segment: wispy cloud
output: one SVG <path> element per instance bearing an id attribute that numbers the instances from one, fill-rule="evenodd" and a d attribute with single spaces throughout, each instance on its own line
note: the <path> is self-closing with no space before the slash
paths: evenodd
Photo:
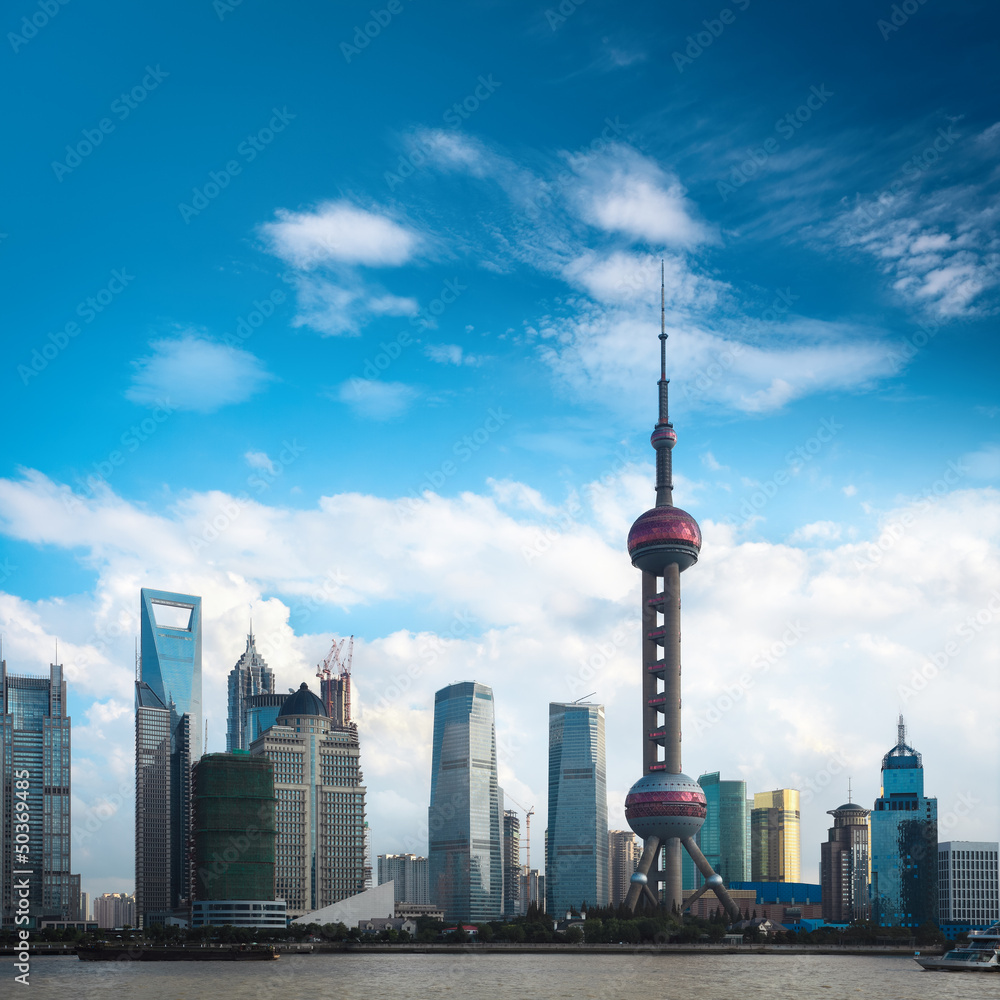
<path id="1" fill-rule="evenodd" d="M 419 392 L 412 386 L 398 382 L 385 382 L 373 379 L 352 378 L 344 382 L 332 393 L 333 397 L 351 407 L 358 415 L 367 419 L 382 421 L 392 419 L 402 414 L 418 396 Z"/>
<path id="2" fill-rule="evenodd" d="M 411 259 L 420 245 L 420 239 L 415 231 L 384 214 L 365 210 L 345 201 L 323 203 L 314 212 L 294 212 L 284 209 L 276 210 L 277 221 L 263 224 L 260 229 L 273 252 L 291 265 L 304 269 L 332 263 L 362 264 L 370 266 L 397 266 Z"/>
<path id="3" fill-rule="evenodd" d="M 140 405 L 154 407 L 162 405 L 166 400 L 175 409 L 211 412 L 227 405 L 243 402 L 261 390 L 274 376 L 268 373 L 262 361 L 250 352 L 214 342 L 197 333 L 189 332 L 179 337 L 150 342 L 153 353 L 132 362 L 134 369 L 131 386 L 125 391 L 126 398 Z"/>

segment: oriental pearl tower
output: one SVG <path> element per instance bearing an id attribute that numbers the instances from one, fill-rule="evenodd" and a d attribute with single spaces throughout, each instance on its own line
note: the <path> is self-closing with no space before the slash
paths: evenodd
<path id="1" fill-rule="evenodd" d="M 713 889 L 732 920 L 740 919 L 739 910 L 694 840 L 706 817 L 706 798 L 699 784 L 681 771 L 680 573 L 697 562 L 702 540 L 699 525 L 690 514 L 672 504 L 672 450 L 678 438 L 669 419 L 666 368 L 665 287 L 661 262 L 661 371 L 658 383 L 659 417 L 650 440 L 656 452 L 656 506 L 639 516 L 630 529 L 627 546 L 633 565 L 642 572 L 641 597 L 642 643 L 642 740 L 643 776 L 631 787 L 625 802 L 626 818 L 632 830 L 643 839 L 643 852 L 624 903 L 633 912 L 641 897 L 658 906 L 655 883 L 664 883 L 663 901 L 668 909 L 681 912 L 708 889 Z M 707 882 L 686 901 L 682 898 L 682 845 Z M 663 870 L 655 864 L 662 847 Z"/>

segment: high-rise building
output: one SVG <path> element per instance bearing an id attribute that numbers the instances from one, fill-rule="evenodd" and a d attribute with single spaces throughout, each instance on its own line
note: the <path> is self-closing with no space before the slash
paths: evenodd
<path id="1" fill-rule="evenodd" d="M 274 765 L 277 831 L 275 881 L 276 896 L 287 901 L 288 914 L 292 919 L 365 891 L 365 790 L 360 763 L 360 748 L 356 725 L 338 726 L 331 721 L 321 700 L 304 684 L 286 699 L 273 726 L 262 733 L 250 746 L 250 755 L 267 757 Z"/>
<path id="2" fill-rule="evenodd" d="M 67 693 L 62 664 L 50 664 L 49 677 L 8 674 L 6 661 L 0 661 L 0 878 L 3 924 L 12 924 L 15 915 L 25 913 L 18 905 L 22 897 L 28 900 L 27 916 L 35 923 L 41 916 L 74 920 L 79 908 L 79 877 L 70 874 L 71 721 L 67 713 Z M 28 897 L 14 893 L 15 882 L 28 881 Z"/>
<path id="3" fill-rule="evenodd" d="M 498 785 L 493 692 L 488 686 L 474 682 L 459 682 L 436 691 L 435 698 L 430 805 L 428 815 L 430 896 L 444 911 L 446 921 L 481 921 L 498 919 L 502 911 L 503 869 L 500 795 Z"/>
<path id="4" fill-rule="evenodd" d="M 84 921 L 89 921 L 91 918 L 91 911 L 90 894 L 86 892 L 81 892 L 80 897 L 80 903 L 79 918 Z"/>
<path id="5" fill-rule="evenodd" d="M 963 923 L 985 927 L 1000 920 L 1000 883 L 998 879 L 998 842 L 951 841 L 938 844 L 938 875 L 939 923 Z"/>
<path id="6" fill-rule="evenodd" d="M 695 839 L 711 866 L 722 878 L 725 885 L 749 880 L 751 874 L 749 833 L 750 809 L 747 803 L 745 782 L 741 780 L 722 780 L 718 771 L 700 775 L 698 782 L 706 796 L 706 819 Z M 684 856 L 684 891 L 697 889 L 705 882 L 690 856 Z"/>
<path id="7" fill-rule="evenodd" d="M 627 545 L 632 565 L 641 571 L 641 716 L 642 776 L 631 788 L 625 801 L 625 815 L 630 828 L 643 839 L 643 851 L 624 904 L 633 912 L 641 897 L 647 904 L 679 911 L 683 903 L 682 852 L 686 850 L 733 920 L 740 912 L 694 839 L 707 814 L 704 790 L 682 771 L 681 740 L 680 573 L 698 561 L 702 540 L 699 524 L 690 514 L 673 505 L 672 452 L 678 438 L 669 417 L 666 360 L 665 282 L 661 265 L 660 377 L 658 383 L 658 419 L 650 438 L 656 454 L 655 506 L 637 517 L 629 532 Z"/>
<path id="8" fill-rule="evenodd" d="M 429 893 L 428 859 L 412 854 L 399 855 L 387 854 L 377 856 L 377 870 L 378 886 L 391 881 L 394 883 L 394 898 L 397 903 L 422 904 L 432 904 Z"/>
<path id="9" fill-rule="evenodd" d="M 517 813 L 512 810 L 503 810 L 503 841 L 504 893 L 503 914 L 508 917 L 522 914 L 520 889 L 521 885 L 520 840 L 520 822 Z"/>
<path id="10" fill-rule="evenodd" d="M 624 902 L 629 888 L 631 876 L 635 872 L 640 854 L 640 848 L 633 831 L 611 830 L 609 834 L 609 847 L 608 851 L 609 871 L 608 881 L 610 905 L 617 907 Z"/>
<path id="11" fill-rule="evenodd" d="M 201 757 L 202 692 L 201 675 L 201 597 L 145 589 L 141 589 L 141 660 L 135 695 L 136 719 L 136 902 L 139 927 L 163 920 L 172 911 L 190 902 L 191 765 Z"/>
<path id="12" fill-rule="evenodd" d="M 773 791 L 755 793 L 753 809 L 751 815 L 751 882 L 784 882 L 799 883 L 801 874 L 799 790 L 793 789 L 778 789 Z"/>
<path id="13" fill-rule="evenodd" d="M 107 893 L 94 898 L 94 919 L 101 929 L 112 929 L 136 926 L 136 904 L 135 897 L 122 893 Z"/>
<path id="14" fill-rule="evenodd" d="M 547 912 L 557 915 L 586 903 L 592 906 L 606 906 L 608 902 L 608 834 L 605 747 L 605 714 L 603 705 L 583 703 L 549 703 L 548 860 L 546 874 Z"/>
<path id="15" fill-rule="evenodd" d="M 275 901 L 275 848 L 276 838 L 274 765 L 263 756 L 250 756 L 245 750 L 204 755 L 192 768 L 193 822 L 192 829 L 194 873 L 192 887 L 192 926 L 231 924 L 250 927 L 284 927 L 286 923 L 286 901 Z"/>
<path id="16" fill-rule="evenodd" d="M 938 876 L 937 799 L 924 797 L 922 756 L 906 743 L 906 727 L 900 714 L 897 729 L 897 743 L 882 759 L 882 789 L 870 816 L 871 831 L 872 919 L 883 926 L 916 927 L 938 918 Z"/>
<path id="17" fill-rule="evenodd" d="M 821 874 L 823 919 L 828 923 L 847 923 L 869 919 L 870 832 L 869 823 L 869 811 L 850 801 L 829 812 L 834 818 L 834 826 L 830 828 L 828 842 L 821 844 Z"/>
<path id="18" fill-rule="evenodd" d="M 228 705 L 226 747 L 227 753 L 236 750 L 247 750 L 255 735 L 250 735 L 249 714 L 253 696 L 274 695 L 274 674 L 256 648 L 252 629 L 247 638 L 246 648 L 228 676 Z"/>
<path id="19" fill-rule="evenodd" d="M 278 713 L 288 696 L 289 692 L 283 693 L 267 693 L 251 695 L 246 699 L 246 720 L 245 735 L 248 750 L 250 744 L 269 728 L 277 722 Z"/>

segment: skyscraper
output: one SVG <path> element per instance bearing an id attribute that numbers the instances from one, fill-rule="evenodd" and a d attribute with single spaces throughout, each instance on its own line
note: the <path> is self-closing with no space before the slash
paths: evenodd
<path id="1" fill-rule="evenodd" d="M 236 750 L 247 750 L 252 737 L 249 731 L 249 714 L 253 696 L 274 694 L 274 674 L 256 648 L 252 629 L 247 638 L 246 648 L 228 676 L 228 705 L 226 747 L 227 753 Z"/>
<path id="2" fill-rule="evenodd" d="M 286 903 L 275 899 L 275 848 L 276 838 L 274 765 L 262 756 L 252 757 L 246 751 L 236 750 L 229 753 L 205 754 L 193 767 L 193 819 L 192 830 L 194 875 L 192 887 L 192 926 L 225 925 L 256 927 L 284 927 L 286 923 Z"/>
<path id="3" fill-rule="evenodd" d="M 698 782 L 706 796 L 706 819 L 695 839 L 710 864 L 722 878 L 725 885 L 749 880 L 751 871 L 749 834 L 750 808 L 747 803 L 745 782 L 741 780 L 722 780 L 718 771 L 700 775 Z M 704 881 L 689 856 L 684 858 L 684 890 L 697 889 Z"/>
<path id="4" fill-rule="evenodd" d="M 557 916 L 570 909 L 578 909 L 585 902 L 592 906 L 606 906 L 608 901 L 607 860 L 608 835 L 605 748 L 605 715 L 603 705 L 574 703 L 549 703 L 548 860 L 546 874 L 547 912 Z"/>
<path id="5" fill-rule="evenodd" d="M 21 897 L 14 893 L 15 882 L 28 881 L 28 916 L 35 922 L 41 915 L 75 920 L 79 905 L 78 877 L 70 874 L 71 724 L 66 705 L 67 693 L 62 664 L 51 664 L 49 677 L 8 674 L 6 661 L 0 661 L 0 850 L 0 876 L 3 924 L 12 925 Z M 28 826 L 26 840 L 20 828 Z M 14 876 L 14 870 L 31 874 Z"/>
<path id="6" fill-rule="evenodd" d="M 938 844 L 939 923 L 965 923 L 975 926 L 986 926 L 1000 920 L 1000 883 L 998 879 L 998 842 L 951 841 Z"/>
<path id="7" fill-rule="evenodd" d="M 827 923 L 848 923 L 867 919 L 869 914 L 869 811 L 851 801 L 828 813 L 834 817 L 834 826 L 830 829 L 828 842 L 821 844 L 821 874 L 823 918 Z"/>
<path id="8" fill-rule="evenodd" d="M 432 901 L 444 910 L 446 920 L 496 920 L 501 914 L 503 885 L 500 802 L 498 785 L 493 693 L 489 687 L 475 682 L 459 682 L 436 691 L 435 698 L 430 806 L 428 811 L 430 893 Z"/>
<path id="9" fill-rule="evenodd" d="M 356 725 L 338 726 L 331 721 L 321 700 L 303 682 L 298 690 L 287 697 L 279 712 L 277 721 L 250 745 L 250 755 L 267 757 L 274 765 L 277 831 L 275 880 L 276 896 L 287 900 L 288 916 L 293 919 L 364 891 L 365 883 L 365 790 L 360 763 L 360 748 Z"/>
<path id="10" fill-rule="evenodd" d="M 665 288 L 661 264 L 660 378 L 658 382 L 658 419 L 650 439 L 656 453 L 656 505 L 639 516 L 630 529 L 627 545 L 632 564 L 642 572 L 641 713 L 642 777 L 630 788 L 625 805 L 626 818 L 632 830 L 644 840 L 643 852 L 625 903 L 633 911 L 642 896 L 655 907 L 662 896 L 647 884 L 663 884 L 662 899 L 668 908 L 680 910 L 684 902 L 682 884 L 682 848 L 687 851 L 732 918 L 738 919 L 739 911 L 694 839 L 706 816 L 706 799 L 700 786 L 681 771 L 680 573 L 697 562 L 702 540 L 699 526 L 690 514 L 672 505 L 672 450 L 678 438 L 669 419 L 666 362 Z M 655 864 L 662 850 L 663 870 Z"/>
<path id="11" fill-rule="evenodd" d="M 201 757 L 202 692 L 201 675 L 201 597 L 142 588 L 140 598 L 141 609 L 140 670 L 135 693 L 136 723 L 136 903 L 139 926 L 147 926 L 151 918 L 158 920 L 190 900 L 191 765 Z"/>
<path id="12" fill-rule="evenodd" d="M 640 849 L 633 831 L 611 830 L 609 834 L 608 858 L 609 862 L 609 904 L 616 907 L 624 902 L 629 888 L 631 876 L 636 869 L 640 854 Z"/>
<path id="13" fill-rule="evenodd" d="M 900 714 L 897 729 L 897 743 L 882 759 L 882 793 L 875 802 L 871 815 L 872 919 L 884 926 L 915 927 L 938 917 L 938 877 L 937 800 L 923 795 L 923 772 L 921 755 L 906 743 L 906 727 Z"/>
<path id="14" fill-rule="evenodd" d="M 394 898 L 396 902 L 415 904 L 430 904 L 428 873 L 428 859 L 411 854 L 396 855 L 377 855 L 377 870 L 378 886 L 391 881 L 394 883 Z"/>
<path id="15" fill-rule="evenodd" d="M 504 895 L 503 914 L 508 917 L 519 915 L 521 911 L 520 877 L 521 873 L 520 852 L 520 822 L 517 813 L 512 810 L 504 810 L 503 819 L 503 847 Z"/>
<path id="16" fill-rule="evenodd" d="M 789 882 L 800 883 L 801 872 L 799 791 L 795 789 L 778 789 L 773 791 L 755 793 L 753 809 L 751 815 L 751 881 Z"/>

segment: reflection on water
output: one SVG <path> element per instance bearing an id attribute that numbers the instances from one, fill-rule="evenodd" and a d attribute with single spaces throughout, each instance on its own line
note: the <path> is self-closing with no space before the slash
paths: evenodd
<path id="1" fill-rule="evenodd" d="M 928 973 L 908 957 L 722 954 L 680 955 L 621 954 L 486 954 L 456 950 L 455 954 L 351 954 L 284 956 L 275 963 L 82 963 L 74 957 L 33 959 L 30 997 L 59 1000 L 197 1000 L 210 997 L 243 1000 L 423 1000 L 429 997 L 482 1000 L 589 1000 L 671 1000 L 685 995 L 695 1000 L 754 1000 L 758 998 L 824 998 L 828 1000 L 923 1000 L 927 998 L 997 998 L 1000 975 Z M 0 995 L 13 996 L 13 960 L 0 958 Z"/>

